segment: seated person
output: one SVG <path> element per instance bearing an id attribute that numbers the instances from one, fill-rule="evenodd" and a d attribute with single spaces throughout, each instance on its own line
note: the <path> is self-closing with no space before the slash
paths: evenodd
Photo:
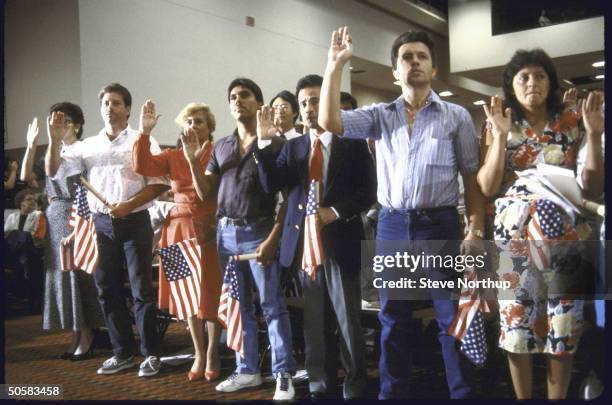
<path id="1" fill-rule="evenodd" d="M 42 284 L 43 250 L 44 238 L 46 234 L 46 220 L 43 213 L 38 208 L 36 201 L 36 191 L 28 188 L 19 192 L 15 198 L 15 203 L 19 210 L 8 215 L 4 224 L 4 240 L 5 266 L 16 271 L 20 284 L 20 296 L 29 299 L 31 312 L 36 312 L 40 310 Z"/>

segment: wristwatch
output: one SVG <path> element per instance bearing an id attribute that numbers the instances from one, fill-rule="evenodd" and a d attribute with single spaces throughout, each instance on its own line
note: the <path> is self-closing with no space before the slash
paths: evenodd
<path id="1" fill-rule="evenodd" d="M 470 229 L 468 232 L 468 234 L 471 234 L 481 239 L 484 239 L 484 233 L 482 230 L 476 229 Z"/>

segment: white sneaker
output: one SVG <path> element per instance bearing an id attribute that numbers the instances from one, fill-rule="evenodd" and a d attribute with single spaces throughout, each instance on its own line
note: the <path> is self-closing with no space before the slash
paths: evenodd
<path id="1" fill-rule="evenodd" d="M 138 375 L 140 377 L 149 377 L 157 374 L 160 370 L 161 366 L 161 362 L 158 357 L 154 356 L 149 356 L 141 363 Z"/>
<path id="2" fill-rule="evenodd" d="M 272 400 L 293 400 L 295 395 L 295 391 L 293 386 L 291 374 L 287 373 L 278 372 L 276 378 L 276 389 L 275 394 Z"/>
<path id="3" fill-rule="evenodd" d="M 222 392 L 234 392 L 245 388 L 258 386 L 262 384 L 262 379 L 260 373 L 254 374 L 242 374 L 234 373 L 227 378 L 227 379 L 216 386 L 216 390 Z"/>

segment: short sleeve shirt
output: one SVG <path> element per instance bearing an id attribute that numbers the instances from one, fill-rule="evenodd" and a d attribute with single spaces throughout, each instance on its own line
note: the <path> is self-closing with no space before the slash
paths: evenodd
<path id="1" fill-rule="evenodd" d="M 217 218 L 226 217 L 232 218 L 251 219 L 274 216 L 277 198 L 275 194 L 266 193 L 261 186 L 259 179 L 258 170 L 253 154 L 253 149 L 256 145 L 256 140 L 252 143 L 249 150 L 241 158 L 239 150 L 239 138 L 236 130 L 232 135 L 226 137 L 216 142 L 207 167 L 208 171 L 220 177 L 217 206 Z M 285 141 L 278 137 L 273 137 L 271 145 L 274 153 L 278 153 Z"/>

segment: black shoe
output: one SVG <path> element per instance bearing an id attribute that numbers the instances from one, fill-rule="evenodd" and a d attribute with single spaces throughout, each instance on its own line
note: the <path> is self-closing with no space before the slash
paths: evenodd
<path id="1" fill-rule="evenodd" d="M 89 359 L 93 357 L 94 357 L 94 350 L 96 346 L 96 341 L 95 334 L 91 342 L 89 349 L 85 352 L 80 354 L 73 354 L 68 358 L 72 361 L 80 361 Z"/>
<path id="2" fill-rule="evenodd" d="M 65 360 L 69 360 L 75 354 L 72 352 L 64 352 L 60 357 L 60 359 Z"/>
<path id="3" fill-rule="evenodd" d="M 309 393 L 309 399 L 315 401 L 327 399 L 329 398 L 327 394 L 323 392 L 319 391 L 314 391 Z"/>

